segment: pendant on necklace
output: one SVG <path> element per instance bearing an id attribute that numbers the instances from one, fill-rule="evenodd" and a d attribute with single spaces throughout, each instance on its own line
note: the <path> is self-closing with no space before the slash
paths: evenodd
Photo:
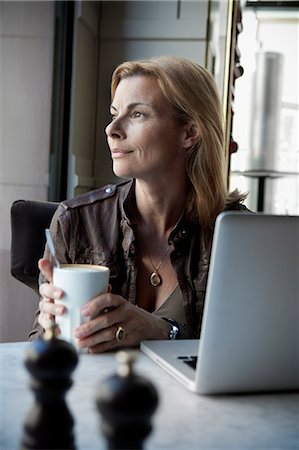
<path id="1" fill-rule="evenodd" d="M 156 287 L 162 284 L 162 280 L 159 274 L 155 271 L 150 275 L 150 282 L 153 287 Z"/>

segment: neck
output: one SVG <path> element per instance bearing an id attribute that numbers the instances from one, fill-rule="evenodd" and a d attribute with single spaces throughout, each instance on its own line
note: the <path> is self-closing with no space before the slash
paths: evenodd
<path id="1" fill-rule="evenodd" d="M 179 220 L 185 208 L 187 196 L 187 186 L 175 182 L 173 187 L 170 182 L 168 186 L 153 186 L 146 183 L 143 183 L 138 180 L 136 182 L 136 197 L 137 215 L 136 219 L 140 230 L 141 227 L 144 231 L 149 230 L 159 236 L 168 236 Z"/>

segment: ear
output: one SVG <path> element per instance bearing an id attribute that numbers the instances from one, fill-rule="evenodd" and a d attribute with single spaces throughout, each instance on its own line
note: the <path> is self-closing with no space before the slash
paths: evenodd
<path id="1" fill-rule="evenodd" d="M 186 125 L 185 130 L 183 137 L 183 147 L 184 149 L 188 149 L 195 145 L 199 140 L 201 136 L 199 131 L 195 124 L 191 123 Z"/>

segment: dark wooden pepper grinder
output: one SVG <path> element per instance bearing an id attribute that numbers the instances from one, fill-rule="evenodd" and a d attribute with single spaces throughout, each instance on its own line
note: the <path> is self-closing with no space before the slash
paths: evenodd
<path id="1" fill-rule="evenodd" d="M 133 366 L 137 353 L 134 351 L 122 351 L 117 353 L 116 357 L 120 364 L 117 373 L 109 377 L 101 384 L 97 393 L 96 401 L 97 407 L 102 417 L 101 425 L 101 429 L 107 441 L 109 450 L 115 450 L 142 449 L 144 440 L 150 433 L 152 429 L 151 420 L 152 416 L 156 409 L 158 404 L 158 397 L 157 392 L 154 386 L 150 381 L 143 377 L 134 373 Z"/>
<path id="2" fill-rule="evenodd" d="M 57 338 L 57 328 L 55 323 L 50 330 L 46 331 L 42 339 L 32 342 L 26 353 L 25 360 L 25 366 L 31 375 L 30 387 L 34 393 L 35 400 L 25 419 L 21 447 L 23 449 L 75 449 L 73 430 L 74 421 L 65 400 L 65 394 L 72 384 L 71 375 L 78 362 L 78 354 L 74 347 L 70 344 Z"/>

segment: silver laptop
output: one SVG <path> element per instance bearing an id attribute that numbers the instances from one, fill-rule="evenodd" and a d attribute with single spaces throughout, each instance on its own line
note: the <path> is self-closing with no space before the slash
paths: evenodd
<path id="1" fill-rule="evenodd" d="M 299 216 L 279 216 L 234 212 L 225 212 L 220 214 L 216 220 L 200 340 L 154 341 L 142 341 L 141 350 L 192 391 L 202 394 L 241 393 L 249 392 L 295 390 L 299 390 L 299 295 L 298 291 L 299 279 Z"/>

